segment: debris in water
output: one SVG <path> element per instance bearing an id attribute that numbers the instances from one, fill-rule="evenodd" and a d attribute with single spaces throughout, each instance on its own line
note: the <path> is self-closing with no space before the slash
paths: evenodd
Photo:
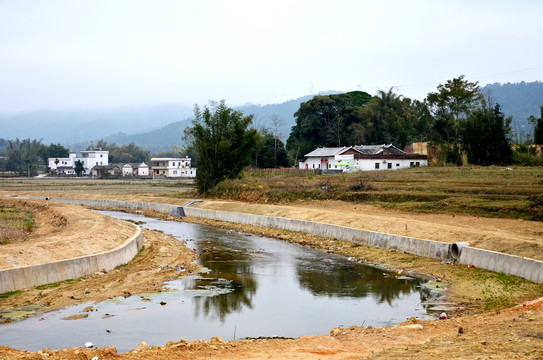
<path id="1" fill-rule="evenodd" d="M 162 306 L 166 305 L 166 302 L 162 301 L 160 303 L 161 307 Z"/>
<path id="2" fill-rule="evenodd" d="M 439 318 L 442 319 L 447 319 L 447 314 L 444 312 L 440 314 Z"/>

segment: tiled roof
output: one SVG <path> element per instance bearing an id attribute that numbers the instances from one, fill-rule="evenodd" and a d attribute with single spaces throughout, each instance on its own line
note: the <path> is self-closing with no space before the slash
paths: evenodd
<path id="1" fill-rule="evenodd" d="M 343 152 L 350 148 L 350 147 L 325 147 L 321 148 L 318 148 L 315 150 L 305 155 L 305 157 L 329 157 L 334 156 Z"/>

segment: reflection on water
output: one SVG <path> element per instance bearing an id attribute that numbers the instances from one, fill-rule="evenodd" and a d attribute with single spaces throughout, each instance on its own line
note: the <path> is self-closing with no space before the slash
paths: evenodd
<path id="1" fill-rule="evenodd" d="M 220 336 L 226 339 L 265 336 L 298 337 L 304 335 L 327 334 L 333 327 L 365 324 L 375 326 L 383 326 L 401 322 L 412 316 L 422 317 L 427 313 L 421 303 L 427 296 L 420 288 L 421 280 L 398 277 L 393 274 L 385 274 L 380 270 L 351 262 L 344 258 L 316 250 L 276 240 L 187 223 L 162 221 L 137 215 L 114 212 L 105 212 L 112 216 L 146 222 L 142 226 L 168 233 L 183 241 L 200 255 L 199 261 L 207 271 L 199 276 L 168 282 L 167 287 L 172 291 L 117 299 L 93 305 L 97 311 L 90 313 L 87 319 L 64 321 L 59 319 L 81 312 L 87 304 L 82 304 L 57 311 L 36 316 L 21 322 L 0 326 L 0 344 L 35 351 L 44 347 L 57 348 L 81 345 L 89 340 L 97 346 L 115 345 L 119 351 L 128 351 L 144 340 L 151 345 L 162 345 L 169 341 L 203 339 Z"/>

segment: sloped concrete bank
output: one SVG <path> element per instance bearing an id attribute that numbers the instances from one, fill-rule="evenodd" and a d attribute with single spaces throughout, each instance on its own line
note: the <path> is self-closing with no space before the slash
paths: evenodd
<path id="1" fill-rule="evenodd" d="M 435 241 L 412 238 L 316 222 L 276 217 L 202 209 L 190 207 L 179 207 L 174 205 L 108 200 L 53 198 L 49 198 L 52 200 L 92 206 L 146 211 L 150 210 L 167 213 L 173 216 L 190 216 L 258 226 L 282 229 L 353 242 L 364 245 L 438 259 L 450 259 L 462 264 L 520 277 L 543 285 L 543 262 L 537 260 L 471 247 L 464 243 L 451 244 Z"/>
<path id="2" fill-rule="evenodd" d="M 135 230 L 134 235 L 117 248 L 112 250 L 96 254 L 58 261 L 56 262 L 24 267 L 4 270 L 0 270 L 0 293 L 20 290 L 46 284 L 54 283 L 70 279 L 74 279 L 92 274 L 104 270 L 109 271 L 120 265 L 128 263 L 139 251 L 143 245 L 143 235 L 142 231 L 139 227 L 134 225 Z"/>

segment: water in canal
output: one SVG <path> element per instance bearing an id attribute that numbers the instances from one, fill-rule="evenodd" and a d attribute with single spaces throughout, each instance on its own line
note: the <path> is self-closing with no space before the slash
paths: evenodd
<path id="1" fill-rule="evenodd" d="M 145 222 L 140 226 L 163 231 L 183 241 L 201 255 L 199 261 L 209 272 L 198 276 L 169 282 L 166 286 L 170 291 L 147 295 L 146 301 L 140 296 L 112 299 L 98 304 L 82 304 L 43 314 L 38 314 L 23 321 L 0 326 L 0 345 L 34 351 L 47 347 L 54 349 L 81 346 L 88 341 L 99 347 L 114 345 L 120 353 L 133 349 L 143 340 L 150 345 L 163 345 L 169 341 L 204 339 L 219 336 L 226 340 L 265 336 L 298 337 L 304 335 L 327 334 L 334 327 L 356 325 L 386 326 L 401 322 L 413 316 L 422 317 L 426 314 L 424 302 L 429 294 L 420 287 L 422 280 L 387 274 L 380 270 L 352 262 L 339 256 L 277 240 L 188 223 L 163 221 L 138 215 L 115 212 L 103 212 L 111 216 Z M 61 318 L 80 313 L 87 305 L 93 305 L 97 311 L 90 312 L 88 318 L 68 321 Z"/>

